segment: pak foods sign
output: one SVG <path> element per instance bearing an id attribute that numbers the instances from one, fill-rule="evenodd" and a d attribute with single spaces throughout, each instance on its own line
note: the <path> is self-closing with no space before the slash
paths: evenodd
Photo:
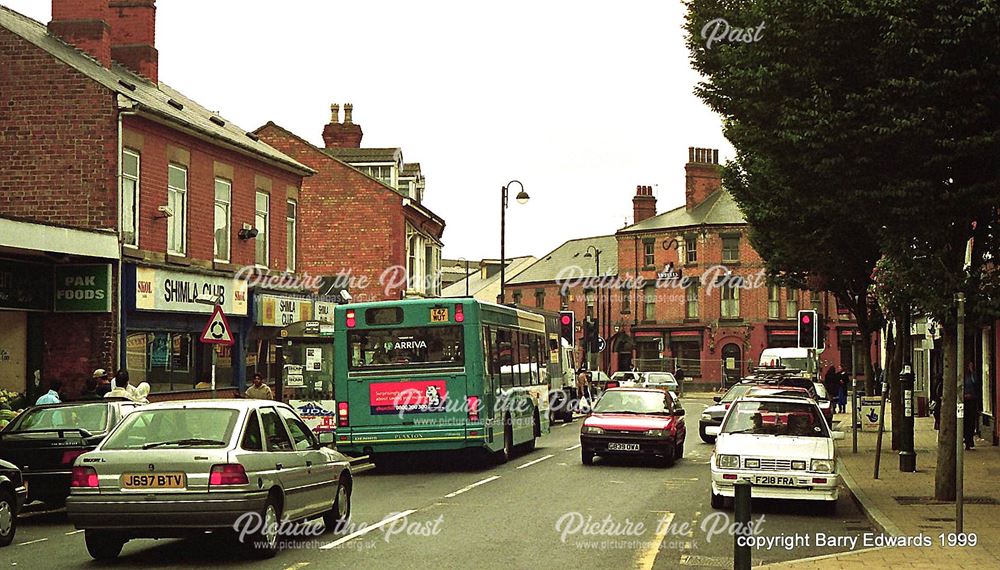
<path id="1" fill-rule="evenodd" d="M 135 308 L 141 310 L 192 313 L 212 313 L 213 307 L 212 300 L 221 298 L 223 311 L 228 315 L 246 316 L 248 308 L 247 299 L 247 282 L 242 280 L 143 267 L 137 267 L 135 273 Z"/>
<path id="2" fill-rule="evenodd" d="M 55 265 L 54 270 L 54 311 L 59 312 L 111 312 L 111 264 L 94 264 L 92 265 Z"/>

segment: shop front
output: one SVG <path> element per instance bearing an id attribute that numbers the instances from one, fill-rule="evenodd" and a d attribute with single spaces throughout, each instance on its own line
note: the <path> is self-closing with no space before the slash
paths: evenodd
<path id="1" fill-rule="evenodd" d="M 200 390 L 211 391 L 213 385 L 217 391 L 240 390 L 245 384 L 246 341 L 249 329 L 247 283 L 232 276 L 127 264 L 125 268 L 126 310 L 123 325 L 123 360 L 131 378 L 150 383 L 151 394 L 162 394 Z M 213 312 L 216 302 L 220 304 L 228 320 L 235 343 L 230 346 L 201 343 L 200 337 Z"/>
<path id="2" fill-rule="evenodd" d="M 312 296 L 307 293 L 291 293 L 252 289 L 251 294 L 254 319 L 254 326 L 250 332 L 246 362 L 248 375 L 259 373 L 263 375 L 266 382 L 274 388 L 278 383 L 281 373 L 279 365 L 278 350 L 282 346 L 281 331 L 292 324 L 307 321 L 315 321 L 332 324 L 334 302 Z"/>

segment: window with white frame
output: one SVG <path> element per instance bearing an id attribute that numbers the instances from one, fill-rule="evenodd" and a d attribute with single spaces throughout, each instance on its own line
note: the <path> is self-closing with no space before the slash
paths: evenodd
<path id="1" fill-rule="evenodd" d="M 778 319 L 780 316 L 779 312 L 780 308 L 780 289 L 778 285 L 770 284 L 768 287 L 768 319 Z"/>
<path id="2" fill-rule="evenodd" d="M 123 245 L 138 246 L 139 219 L 139 189 L 140 157 L 138 152 L 125 148 L 122 152 L 121 206 L 120 217 L 121 238 Z"/>
<path id="3" fill-rule="evenodd" d="M 214 257 L 216 261 L 229 262 L 230 258 L 231 216 L 232 182 L 221 178 L 215 178 L 214 228 Z"/>
<path id="4" fill-rule="evenodd" d="M 721 318 L 735 319 L 740 317 L 740 287 L 727 282 L 721 288 Z"/>
<path id="5" fill-rule="evenodd" d="M 168 206 L 172 214 L 167 220 L 167 253 L 178 255 L 185 255 L 186 249 L 186 234 L 188 171 L 183 165 L 168 164 Z"/>
<path id="6" fill-rule="evenodd" d="M 687 287 L 686 292 L 686 311 L 685 316 L 689 319 L 697 319 L 699 311 L 699 290 L 698 283 L 694 282 Z"/>
<path id="7" fill-rule="evenodd" d="M 286 267 L 288 271 L 296 271 L 296 249 L 297 227 L 297 202 L 294 200 L 287 200 L 286 227 Z"/>
<path id="8" fill-rule="evenodd" d="M 786 290 L 786 318 L 791 319 L 797 319 L 798 306 L 797 291 L 788 287 Z"/>
<path id="9" fill-rule="evenodd" d="M 255 227 L 258 233 L 255 239 L 255 264 L 268 267 L 269 251 L 269 196 L 266 192 L 257 191 L 256 198 Z"/>
<path id="10" fill-rule="evenodd" d="M 686 263 L 697 263 L 697 238 L 694 236 L 688 236 L 684 238 L 685 260 Z"/>

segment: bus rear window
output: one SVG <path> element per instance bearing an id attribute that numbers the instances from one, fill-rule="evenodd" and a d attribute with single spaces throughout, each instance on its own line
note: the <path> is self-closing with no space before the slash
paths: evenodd
<path id="1" fill-rule="evenodd" d="M 385 308 L 373 308 L 365 310 L 365 321 L 367 325 L 390 325 L 402 323 L 404 315 L 402 308 L 396 307 L 387 307 Z"/>
<path id="2" fill-rule="evenodd" d="M 433 365 L 464 366 L 463 339 L 463 329 L 459 326 L 440 326 L 369 330 L 354 330 L 348 332 L 348 340 L 351 370 L 358 370 Z"/>

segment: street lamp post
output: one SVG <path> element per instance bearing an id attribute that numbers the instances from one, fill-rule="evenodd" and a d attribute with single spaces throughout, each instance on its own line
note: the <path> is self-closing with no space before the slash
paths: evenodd
<path id="1" fill-rule="evenodd" d="M 595 292 L 596 300 L 596 318 L 595 329 L 599 337 L 602 333 L 601 324 L 601 300 L 600 275 L 600 256 L 603 251 L 593 245 L 589 245 L 583 257 L 587 258 L 594 257 L 595 261 L 595 277 L 598 281 L 598 286 Z M 599 360 L 603 360 L 598 353 L 593 359 L 592 367 L 597 369 L 596 362 Z M 586 340 L 589 344 L 589 339 Z M 591 252 L 593 249 L 593 255 Z"/>
<path id="2" fill-rule="evenodd" d="M 498 297 L 498 301 L 501 305 L 505 303 L 505 267 L 506 263 L 505 256 L 505 212 L 508 202 L 508 190 L 511 185 L 515 183 L 521 188 L 520 192 L 516 195 L 516 199 L 519 204 L 524 204 L 528 201 L 530 197 L 524 190 L 523 184 L 516 180 L 512 180 L 502 187 L 501 214 L 501 239 L 500 243 L 501 247 L 500 272 L 500 293 Z"/>
<path id="3" fill-rule="evenodd" d="M 468 297 L 470 289 L 469 288 L 469 261 L 463 257 L 460 257 L 457 261 L 455 267 L 461 269 L 462 267 L 461 262 L 465 262 L 465 296 Z"/>

